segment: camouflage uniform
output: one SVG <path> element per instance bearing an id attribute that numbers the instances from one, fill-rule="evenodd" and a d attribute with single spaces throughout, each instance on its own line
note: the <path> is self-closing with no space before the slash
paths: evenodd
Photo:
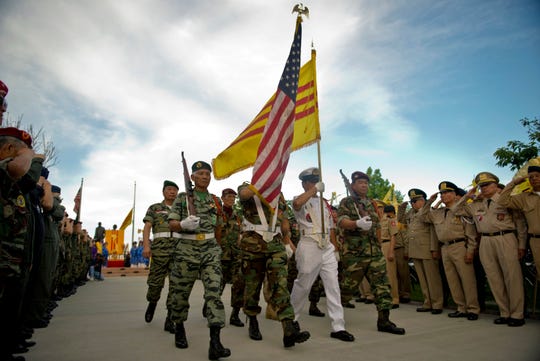
<path id="1" fill-rule="evenodd" d="M 216 227 L 220 226 L 221 218 L 218 214 L 218 208 L 216 204 L 221 202 L 216 196 L 207 192 L 195 192 L 193 199 L 197 215 L 200 219 L 200 224 L 197 232 L 182 231 L 182 236 L 176 248 L 174 255 L 174 262 L 170 277 L 170 289 L 172 302 L 171 318 L 176 324 L 187 320 L 189 305 L 189 297 L 194 283 L 200 274 L 205 289 L 204 296 L 207 307 L 206 316 L 210 327 L 214 326 L 223 327 L 225 323 L 225 316 L 224 307 L 220 297 L 220 291 L 222 275 L 221 266 L 221 248 L 214 236 L 200 240 L 195 238 L 199 235 L 207 235 L 213 233 Z M 188 216 L 185 191 L 177 196 L 168 219 L 181 221 Z"/>
<path id="2" fill-rule="evenodd" d="M 149 207 L 142 222 L 150 222 L 152 225 L 152 231 L 154 238 L 151 245 L 152 257 L 152 261 L 150 265 L 150 271 L 147 278 L 148 290 L 146 296 L 147 301 L 157 303 L 159 299 L 164 285 L 165 279 L 170 274 L 173 262 L 173 255 L 179 241 L 179 236 L 175 236 L 170 230 L 168 224 L 168 216 L 171 210 L 164 202 L 154 204 Z M 171 309 L 172 301 L 170 292 L 168 292 L 167 301 L 167 309 Z"/>
<path id="3" fill-rule="evenodd" d="M 24 292 L 24 286 L 28 276 L 32 260 L 31 243 L 32 216 L 29 207 L 28 188 L 33 189 L 39 177 L 42 161 L 34 158 L 31 169 L 19 182 L 15 183 L 8 175 L 7 165 L 13 158 L 7 158 L 0 161 L 0 209 L 2 217 L 0 223 L 0 359 L 9 358 L 13 347 L 16 343 L 21 325 L 20 313 Z"/>
<path id="4" fill-rule="evenodd" d="M 361 281 L 366 276 L 371 286 L 372 292 L 375 296 L 375 303 L 379 311 L 384 310 L 390 310 L 392 306 L 389 283 L 386 272 L 386 262 L 377 238 L 376 232 L 380 227 L 380 221 L 375 207 L 369 199 L 356 200 L 352 197 L 347 197 L 342 200 L 338 209 L 338 224 L 344 219 L 356 220 L 360 218 L 355 207 L 355 202 L 357 209 L 363 207 L 370 217 L 373 223 L 372 228 L 368 231 L 363 231 L 358 229 L 352 230 L 344 230 L 344 239 L 342 260 L 343 264 L 342 303 L 348 303 L 357 291 Z"/>
<path id="5" fill-rule="evenodd" d="M 245 280 L 244 303 L 244 313 L 249 316 L 255 316 L 261 312 L 259 304 L 260 294 L 263 281 L 267 275 L 271 293 L 270 302 L 280 321 L 294 319 L 294 311 L 290 301 L 290 295 L 287 285 L 287 257 L 284 244 L 282 242 L 282 235 L 279 231 L 270 242 L 265 242 L 260 234 L 254 231 L 243 230 L 240 245 L 242 252 L 242 271 Z M 251 198 L 240 202 L 243 210 L 243 218 L 256 226 L 261 224 L 254 200 Z M 286 205 L 283 200 L 279 205 L 279 212 L 283 214 L 286 210 Z M 271 219 L 272 217 L 267 207 L 263 207 L 266 219 Z M 281 222 L 278 216 L 275 227 L 280 227 Z"/>
<path id="6" fill-rule="evenodd" d="M 222 293 L 227 283 L 232 283 L 231 292 L 231 306 L 234 308 L 241 308 L 244 302 L 243 297 L 245 284 L 241 271 L 242 260 L 241 255 L 241 251 L 239 247 L 239 242 L 241 227 L 241 218 L 233 208 L 229 214 L 224 207 L 223 216 L 223 223 L 221 244 L 222 250 L 222 256 L 221 260 L 223 280 L 222 278 L 221 293 Z"/>

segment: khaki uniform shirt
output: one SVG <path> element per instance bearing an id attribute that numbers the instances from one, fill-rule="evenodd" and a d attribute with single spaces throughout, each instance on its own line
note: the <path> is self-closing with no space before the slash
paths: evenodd
<path id="1" fill-rule="evenodd" d="M 424 220 L 429 223 L 433 224 L 438 240 L 443 243 L 458 240 L 464 239 L 468 253 L 473 254 L 477 246 L 476 237 L 476 233 L 472 228 L 467 226 L 461 215 L 457 215 L 454 209 L 446 207 L 436 208 L 437 209 L 430 208 L 433 202 L 427 201 L 421 211 Z"/>
<path id="2" fill-rule="evenodd" d="M 525 249 L 527 237 L 527 227 L 522 213 L 518 211 L 513 211 L 500 205 L 498 201 L 501 195 L 497 193 L 490 199 L 488 206 L 488 199 L 481 199 L 468 203 L 464 196 L 456 205 L 455 208 L 456 215 L 468 216 L 473 218 L 478 233 L 491 233 L 512 230 L 517 231 L 516 235 L 519 243 L 518 246 L 519 249 Z"/>
<path id="3" fill-rule="evenodd" d="M 410 258 L 423 259 L 432 259 L 431 251 L 439 251 L 438 240 L 432 225 L 424 221 L 418 211 L 411 209 L 405 213 L 405 207 L 400 205 L 398 212 L 398 220 L 407 226 L 407 239 L 409 243 L 408 254 Z"/>
<path id="4" fill-rule="evenodd" d="M 535 234 L 540 234 L 540 195 L 535 192 L 526 192 L 515 195 L 511 195 L 512 189 L 509 188 L 500 193 L 498 203 L 503 207 L 507 207 L 513 209 L 517 209 L 522 211 L 527 222 L 528 228 L 528 233 Z"/>

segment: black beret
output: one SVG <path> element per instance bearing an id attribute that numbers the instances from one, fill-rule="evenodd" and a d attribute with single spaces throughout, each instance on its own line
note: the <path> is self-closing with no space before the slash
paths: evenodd
<path id="1" fill-rule="evenodd" d="M 212 170 L 211 165 L 203 161 L 196 161 L 192 166 L 192 172 L 195 172 L 202 169 L 205 169 L 211 172 Z"/>
<path id="2" fill-rule="evenodd" d="M 60 194 L 61 192 L 61 188 L 59 186 L 53 185 L 52 184 L 51 189 L 52 193 L 56 193 Z"/>
<path id="3" fill-rule="evenodd" d="M 223 189 L 222 193 L 222 197 L 229 194 L 232 194 L 236 196 L 237 194 L 237 192 L 230 188 L 225 188 L 227 189 Z"/>
<path id="4" fill-rule="evenodd" d="M 361 179 L 366 179 L 369 183 L 370 179 L 369 176 L 366 174 L 360 171 L 356 171 L 352 173 L 351 177 L 351 181 L 353 184 L 356 180 Z"/>
<path id="5" fill-rule="evenodd" d="M 179 189 L 178 185 L 175 183 L 171 181 L 167 180 L 165 180 L 163 184 L 163 191 L 167 186 L 171 186 L 177 188 L 175 189 Z"/>
<path id="6" fill-rule="evenodd" d="M 458 187 L 453 183 L 448 181 L 442 181 L 438 186 L 439 191 L 443 192 L 444 191 L 450 191 L 457 192 Z"/>
<path id="7" fill-rule="evenodd" d="M 540 172 L 540 166 L 538 166 L 532 165 L 528 167 L 528 171 L 527 171 L 528 173 L 535 172 Z"/>
<path id="8" fill-rule="evenodd" d="M 385 213 L 388 212 L 394 212 L 395 214 L 395 207 L 392 205 L 387 205 L 384 207 L 384 211 Z"/>
<path id="9" fill-rule="evenodd" d="M 408 191 L 408 195 L 410 199 L 422 198 L 427 199 L 427 194 L 423 191 L 419 189 L 413 188 Z"/>

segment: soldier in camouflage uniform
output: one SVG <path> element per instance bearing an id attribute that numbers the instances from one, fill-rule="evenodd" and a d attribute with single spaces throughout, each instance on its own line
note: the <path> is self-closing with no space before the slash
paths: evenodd
<path id="1" fill-rule="evenodd" d="M 344 198 L 340 203 L 338 210 L 338 224 L 344 231 L 343 255 L 342 260 L 344 268 L 344 280 L 342 284 L 342 302 L 349 303 L 365 275 L 370 283 L 372 291 L 375 296 L 375 303 L 378 313 L 377 327 L 378 331 L 404 335 L 405 330 L 397 326 L 389 320 L 389 314 L 392 307 L 392 299 L 386 271 L 386 262 L 378 239 L 380 235 L 380 222 L 374 202 L 367 197 L 369 186 L 369 176 L 362 172 L 356 170 L 351 177 L 351 196 Z"/>
<path id="2" fill-rule="evenodd" d="M 30 221 L 30 212 L 27 206 L 26 193 L 35 188 L 40 172 L 28 178 L 25 186 L 21 180 L 30 170 L 34 163 L 40 167 L 44 159 L 41 155 L 38 162 L 33 161 L 38 159 L 31 147 L 31 138 L 29 134 L 16 128 L 0 128 L 0 195 L 1 199 L 0 250 L 0 360 L 13 360 L 24 359 L 13 357 L 12 352 L 18 341 L 20 322 L 20 303 L 23 296 L 25 278 L 30 262 L 24 258 L 29 244 L 28 234 Z"/>
<path id="3" fill-rule="evenodd" d="M 221 295 L 227 283 L 232 283 L 231 290 L 231 302 L 232 310 L 230 318 L 230 324 L 239 327 L 243 327 L 244 323 L 239 319 L 239 312 L 243 304 L 243 296 L 245 283 L 241 271 L 241 252 L 239 248 L 239 241 L 241 226 L 241 218 L 233 207 L 237 194 L 232 188 L 227 188 L 222 191 L 221 199 L 223 203 L 223 225 L 221 237 L 222 256 L 221 261 L 223 278 L 221 288 Z"/>
<path id="4" fill-rule="evenodd" d="M 220 289 L 222 280 L 221 263 L 221 248 L 216 237 L 215 231 L 221 226 L 221 216 L 218 212 L 221 206 L 219 198 L 207 191 L 211 178 L 211 167 L 207 162 L 199 161 L 192 165 L 192 171 L 191 180 L 195 183 L 192 198 L 184 192 L 179 194 L 174 203 L 168 218 L 171 232 L 181 232 L 181 237 L 174 255 L 174 262 L 170 277 L 170 289 L 173 306 L 171 313 L 172 320 L 176 323 L 175 344 L 177 348 L 187 348 L 188 344 L 183 323 L 188 318 L 189 298 L 194 283 L 200 274 L 204 289 L 204 297 L 207 307 L 205 315 L 210 329 L 210 338 L 209 359 L 213 360 L 223 357 L 228 357 L 231 353 L 229 349 L 223 347 L 220 341 L 220 329 L 225 326 L 225 311 L 220 295 Z M 188 207 L 189 200 L 193 200 L 193 207 Z M 190 214 L 189 208 L 194 208 L 195 214 Z"/>
<path id="5" fill-rule="evenodd" d="M 242 184 L 238 191 L 243 217 L 243 228 L 240 245 L 243 259 L 242 270 L 245 279 L 244 312 L 249 317 L 249 337 L 254 340 L 262 340 L 256 316 L 261 312 L 259 301 L 262 284 L 265 276 L 268 278 L 269 286 L 272 292 L 270 299 L 271 305 L 276 311 L 284 332 L 283 341 L 284 347 L 290 347 L 307 340 L 310 336 L 309 332 L 300 330 L 300 326 L 294 320 L 294 310 L 290 302 L 290 295 L 287 285 L 287 256 L 285 244 L 290 245 L 290 226 L 284 213 L 287 207 L 283 198 L 274 212 L 278 212 L 273 216 L 269 208 L 261 203 L 248 184 Z M 263 223 L 274 225 L 270 227 L 262 225 Z M 261 214 L 265 219 L 261 221 Z M 292 254 L 291 245 L 289 248 Z"/>
<path id="6" fill-rule="evenodd" d="M 170 231 L 168 221 L 168 216 L 172 208 L 173 203 L 178 193 L 178 188 L 177 184 L 166 179 L 163 184 L 162 192 L 164 198 L 162 202 L 153 204 L 149 207 L 143 220 L 144 224 L 143 233 L 143 257 L 148 258 L 152 257 L 152 261 L 150 265 L 150 269 L 147 280 L 148 288 L 146 298 L 149 303 L 145 315 L 145 322 L 151 322 L 153 318 L 157 303 L 160 298 L 166 277 L 170 275 L 173 262 L 173 256 L 180 237 L 179 233 Z M 164 330 L 174 334 L 175 331 L 174 324 L 170 318 L 170 310 L 172 307 L 171 293 L 168 291 L 167 302 L 167 315 L 164 326 Z M 150 230 L 153 234 L 153 242 L 150 244 Z"/>

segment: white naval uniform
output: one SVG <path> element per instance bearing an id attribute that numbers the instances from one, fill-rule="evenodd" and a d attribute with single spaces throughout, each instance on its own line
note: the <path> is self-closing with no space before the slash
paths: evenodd
<path id="1" fill-rule="evenodd" d="M 325 291 L 328 314 L 332 322 L 332 331 L 337 332 L 345 329 L 344 314 L 342 305 L 338 280 L 338 264 L 334 254 L 335 248 L 330 241 L 329 230 L 336 227 L 325 202 L 324 207 L 324 213 L 325 239 L 322 239 L 320 215 L 321 209 L 319 197 L 313 197 L 298 211 L 294 211 L 301 237 L 296 250 L 295 256 L 298 273 L 291 294 L 291 303 L 294 309 L 296 322 L 299 318 L 300 313 L 307 303 L 310 290 L 317 277 L 321 277 Z"/>

